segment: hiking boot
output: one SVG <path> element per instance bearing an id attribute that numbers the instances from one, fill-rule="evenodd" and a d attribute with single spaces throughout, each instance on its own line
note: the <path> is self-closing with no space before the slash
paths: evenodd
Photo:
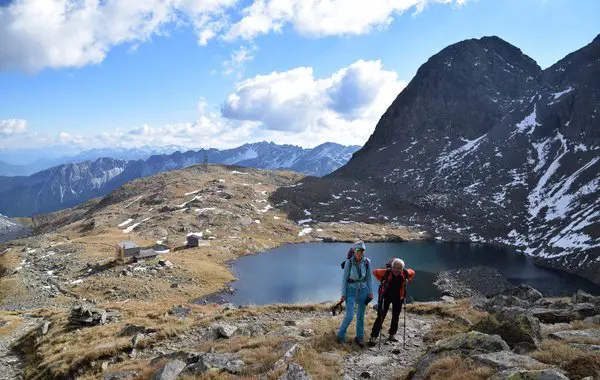
<path id="1" fill-rule="evenodd" d="M 371 336 L 368 343 L 369 345 L 369 346 L 373 347 L 377 345 L 377 337 Z"/>
<path id="2" fill-rule="evenodd" d="M 387 340 L 390 342 L 398 342 L 398 340 L 394 335 L 390 335 Z"/>
<path id="3" fill-rule="evenodd" d="M 346 342 L 346 340 L 337 336 L 336 337 L 335 339 L 338 344 L 345 344 Z"/>
<path id="4" fill-rule="evenodd" d="M 359 347 L 364 348 L 365 345 L 364 340 L 363 338 L 356 337 L 354 340 L 354 341 Z"/>

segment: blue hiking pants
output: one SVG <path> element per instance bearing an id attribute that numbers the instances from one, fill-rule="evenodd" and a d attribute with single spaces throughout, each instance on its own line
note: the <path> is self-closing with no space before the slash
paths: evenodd
<path id="1" fill-rule="evenodd" d="M 346 300 L 346 311 L 345 318 L 343 321 L 337 334 L 338 339 L 346 340 L 346 332 L 353 319 L 355 306 L 355 303 L 358 303 L 356 330 L 356 338 L 364 338 L 364 318 L 366 307 L 365 302 L 368 296 L 368 287 L 364 287 L 360 289 L 349 287 L 347 291 Z"/>

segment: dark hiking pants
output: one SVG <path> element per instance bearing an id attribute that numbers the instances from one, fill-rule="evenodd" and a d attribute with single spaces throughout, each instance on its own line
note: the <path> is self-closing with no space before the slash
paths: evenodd
<path id="1" fill-rule="evenodd" d="M 378 305 L 378 316 L 373 326 L 371 333 L 371 337 L 377 338 L 378 337 L 382 327 L 382 325 L 391 304 L 392 306 L 392 317 L 389 335 L 394 335 L 397 333 L 400 314 L 401 313 L 402 303 L 398 296 L 394 299 L 390 299 L 384 298 L 383 305 Z"/>

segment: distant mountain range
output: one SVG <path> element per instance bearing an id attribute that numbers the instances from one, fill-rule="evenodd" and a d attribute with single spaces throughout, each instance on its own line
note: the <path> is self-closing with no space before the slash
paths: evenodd
<path id="1" fill-rule="evenodd" d="M 111 157 L 59 165 L 27 176 L 13 177 L 0 177 L 0 213 L 10 216 L 29 216 L 42 213 L 47 213 L 74 206 L 92 198 L 102 196 L 131 180 L 169 170 L 178 169 L 203 162 L 206 153 L 209 163 L 224 164 L 233 164 L 264 169 L 285 169 L 316 176 L 326 175 L 346 163 L 360 146 L 344 146 L 333 143 L 326 143 L 311 149 L 304 149 L 297 146 L 261 142 L 252 144 L 246 144 L 234 149 L 224 150 L 211 149 L 150 156 L 146 159 L 130 160 Z M 87 155 L 110 153 L 112 151 L 89 151 Z M 124 156 L 135 153 L 123 151 Z"/>
<path id="2" fill-rule="evenodd" d="M 158 147 L 124 148 L 115 148 L 93 149 L 75 154 L 56 157 L 56 150 L 54 147 L 51 151 L 43 150 L 22 149 L 8 150 L 0 150 L 0 176 L 27 176 L 52 167 L 70 163 L 76 163 L 103 158 L 112 158 L 126 160 L 144 160 L 153 155 L 171 154 L 177 151 L 186 151 L 190 149 L 179 146 L 169 145 L 170 146 Z M 33 157 L 33 161 L 25 160 L 29 157 Z"/>
<path id="3" fill-rule="evenodd" d="M 447 47 L 424 63 L 409 84 L 398 96 L 382 117 L 368 141 L 347 164 L 323 179 L 309 179 L 301 186 L 282 188 L 275 197 L 274 203 L 286 201 L 285 206 L 294 218 L 303 219 L 307 209 L 313 220 L 325 221 L 352 220 L 359 221 L 380 220 L 424 227 L 437 239 L 495 243 L 514 247 L 535 258 L 538 263 L 578 274 L 600 284 L 600 35 L 588 45 L 568 55 L 545 70 L 516 47 L 497 37 L 466 40 Z"/>

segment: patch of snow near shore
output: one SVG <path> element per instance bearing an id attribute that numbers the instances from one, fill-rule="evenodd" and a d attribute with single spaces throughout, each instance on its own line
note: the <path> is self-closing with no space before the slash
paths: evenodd
<path id="1" fill-rule="evenodd" d="M 150 219 L 150 217 L 146 218 L 141 221 L 130 226 L 126 229 L 123 230 L 123 233 L 129 233 L 135 229 L 138 226 L 142 223 Z"/>
<path id="2" fill-rule="evenodd" d="M 305 236 L 307 234 L 311 233 L 313 229 L 309 227 L 310 228 L 305 228 L 301 230 L 298 234 L 299 237 Z"/>
<path id="3" fill-rule="evenodd" d="M 133 221 L 133 219 L 129 219 L 119 224 L 118 227 L 124 227 L 129 224 Z"/>

